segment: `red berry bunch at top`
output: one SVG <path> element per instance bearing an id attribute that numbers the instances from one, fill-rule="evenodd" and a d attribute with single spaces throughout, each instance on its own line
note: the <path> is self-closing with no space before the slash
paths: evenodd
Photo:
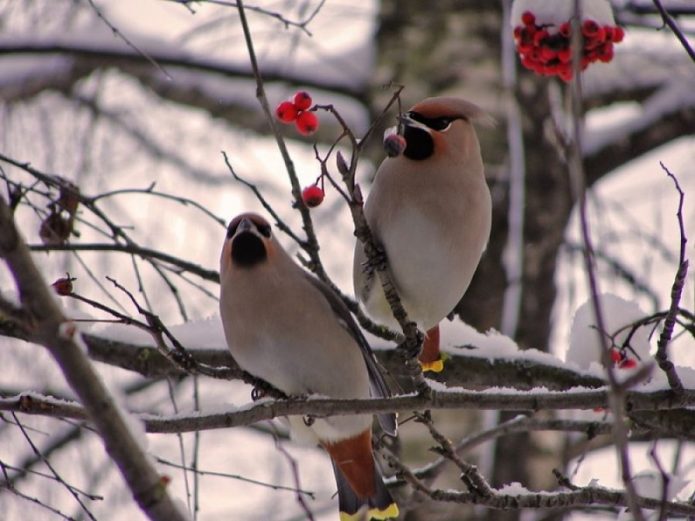
<path id="1" fill-rule="evenodd" d="M 572 50 L 570 46 L 572 38 L 572 25 L 570 21 L 574 13 L 574 0 L 515 0 L 512 10 L 512 22 L 516 47 L 524 67 L 544 76 L 558 76 L 566 82 L 572 79 Z M 583 0 L 581 28 L 583 46 L 581 50 L 580 66 L 583 71 L 592 63 L 599 61 L 607 63 L 611 61 L 614 53 L 613 46 L 624 39 L 624 30 L 615 24 L 610 5 L 607 0 Z"/>
<path id="2" fill-rule="evenodd" d="M 301 135 L 309 135 L 313 133 L 318 129 L 319 125 L 318 119 L 315 113 L 309 110 L 313 103 L 310 95 L 304 91 L 298 91 L 294 96 L 292 101 L 282 101 L 276 108 L 275 112 L 277 119 L 286 124 L 294 123 L 296 128 Z"/>

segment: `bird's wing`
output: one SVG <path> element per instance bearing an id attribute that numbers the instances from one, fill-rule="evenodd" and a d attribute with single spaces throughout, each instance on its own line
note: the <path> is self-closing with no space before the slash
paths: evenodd
<path id="1" fill-rule="evenodd" d="M 317 288 L 326 299 L 340 322 L 353 337 L 360 348 L 367 366 L 372 394 L 376 397 L 390 397 L 391 393 L 386 383 L 370 346 L 344 302 L 323 282 L 308 273 L 303 272 L 312 285 Z M 397 431 L 396 413 L 383 413 L 378 415 L 380 424 L 386 433 L 395 436 Z"/>

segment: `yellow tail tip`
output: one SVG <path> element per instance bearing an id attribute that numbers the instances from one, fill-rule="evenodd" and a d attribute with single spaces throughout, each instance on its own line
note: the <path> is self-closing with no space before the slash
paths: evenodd
<path id="1" fill-rule="evenodd" d="M 367 511 L 365 516 L 364 508 L 354 514 L 350 514 L 345 512 L 340 512 L 340 521 L 369 521 L 373 520 L 384 521 L 397 518 L 399 514 L 399 510 L 397 504 L 394 502 L 384 509 L 376 508 L 372 508 Z"/>
<path id="2" fill-rule="evenodd" d="M 442 372 L 444 368 L 444 364 L 445 360 L 449 358 L 445 353 L 441 353 L 438 359 L 434 361 L 430 362 L 419 362 L 421 366 L 423 373 L 428 371 L 438 373 Z"/>

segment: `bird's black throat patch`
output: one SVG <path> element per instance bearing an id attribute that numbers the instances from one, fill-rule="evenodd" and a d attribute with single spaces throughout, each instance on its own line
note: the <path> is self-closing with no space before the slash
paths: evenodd
<path id="1" fill-rule="evenodd" d="M 235 265 L 242 267 L 251 267 L 263 261 L 267 258 L 267 252 L 264 243 L 258 236 L 251 232 L 242 232 L 235 236 L 232 241 L 231 254 L 232 260 Z"/>
<path id="2" fill-rule="evenodd" d="M 403 153 L 409 159 L 419 161 L 431 157 L 434 152 L 434 143 L 430 134 L 423 129 L 416 127 L 405 125 L 403 138 L 404 137 L 406 141 L 406 147 Z"/>

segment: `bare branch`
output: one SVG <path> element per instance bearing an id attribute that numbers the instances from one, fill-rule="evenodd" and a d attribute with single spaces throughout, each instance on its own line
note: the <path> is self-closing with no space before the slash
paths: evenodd
<path id="1" fill-rule="evenodd" d="M 673 391 L 677 393 L 682 391 L 683 386 L 672 362 L 668 359 L 667 348 L 672 335 L 679 307 L 680 300 L 688 270 L 689 261 L 685 258 L 687 241 L 683 219 L 684 194 L 675 175 L 670 172 L 664 164 L 660 163 L 661 167 L 673 181 L 679 194 L 679 203 L 677 213 L 680 232 L 680 247 L 679 264 L 671 292 L 671 302 L 669 310 L 664 322 L 664 326 L 657 344 L 657 352 L 655 357 L 660 367 L 666 374 Z M 659 5 L 658 0 L 653 0 Z"/>
<path id="2" fill-rule="evenodd" d="M 695 62 L 695 53 L 688 40 L 676 22 L 670 14 L 667 9 L 665 9 L 660 0 L 652 0 L 663 20 L 664 24 L 670 28 L 676 36 L 691 59 Z"/>
<path id="3" fill-rule="evenodd" d="M 80 347 L 81 337 L 67 321 L 52 298 L 42 276 L 35 266 L 30 253 L 15 226 L 12 214 L 4 199 L 0 197 L 0 252 L 12 273 L 21 296 L 22 304 L 33 320 L 32 340 L 46 346 L 60 367 L 66 379 L 79 397 L 99 432 L 109 454 L 118 466 L 138 505 L 153 520 L 184 521 L 187 516 L 180 511 L 163 485 L 158 474 L 150 465 L 142 448 L 130 430 L 124 417 Z"/>

